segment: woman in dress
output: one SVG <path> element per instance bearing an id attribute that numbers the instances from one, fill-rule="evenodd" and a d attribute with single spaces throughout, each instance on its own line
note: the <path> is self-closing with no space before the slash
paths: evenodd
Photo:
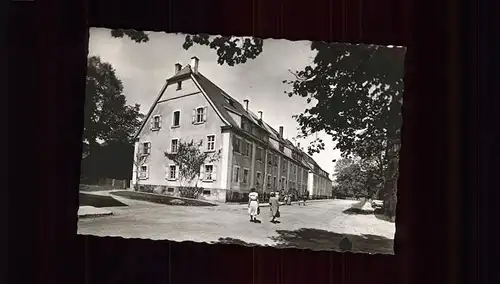
<path id="1" fill-rule="evenodd" d="M 276 218 L 279 218 L 279 201 L 274 192 L 271 192 L 270 198 L 269 201 L 270 206 L 271 222 L 274 223 L 276 222 Z"/>
<path id="2" fill-rule="evenodd" d="M 248 205 L 248 210 L 250 217 L 250 222 L 255 222 L 256 220 L 256 216 L 258 215 L 259 207 L 259 201 L 258 194 L 255 190 L 255 188 L 250 189 Z"/>

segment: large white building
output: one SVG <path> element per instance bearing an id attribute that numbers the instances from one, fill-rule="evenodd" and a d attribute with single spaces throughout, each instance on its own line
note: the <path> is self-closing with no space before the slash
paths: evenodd
<path id="1" fill-rule="evenodd" d="M 179 141 L 202 140 L 204 151 L 214 151 L 221 150 L 221 157 L 217 162 L 206 164 L 201 168 L 198 186 L 204 189 L 201 198 L 222 202 L 244 200 L 251 187 L 260 192 L 282 191 L 302 194 L 307 190 L 312 198 L 327 198 L 332 196 L 332 183 L 327 173 L 309 156 L 283 136 L 283 126 L 277 131 L 266 123 L 261 111 L 257 115 L 249 110 L 249 101 L 245 100 L 242 104 L 218 87 L 198 71 L 199 60 L 193 56 L 191 64 L 183 67 L 179 64 L 175 64 L 175 74 L 167 79 L 160 93 L 152 105 L 137 135 L 135 153 L 145 155 L 145 163 L 137 169 L 134 165 L 133 184 L 138 184 L 140 189 L 157 191 L 172 195 L 178 195 L 179 180 L 177 166 L 165 157 L 164 152 L 175 152 Z"/>

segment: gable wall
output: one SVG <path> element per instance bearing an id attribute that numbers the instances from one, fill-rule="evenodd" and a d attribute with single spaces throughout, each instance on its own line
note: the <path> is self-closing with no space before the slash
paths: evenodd
<path id="1" fill-rule="evenodd" d="M 210 105 L 205 97 L 189 77 L 182 82 L 182 89 L 177 91 L 177 84 L 172 84 L 168 86 L 161 98 L 153 110 L 140 133 L 138 141 L 140 148 L 143 142 L 151 142 L 151 153 L 148 157 L 146 163 L 149 168 L 148 178 L 139 180 L 139 184 L 152 185 L 179 186 L 180 184 L 176 181 L 167 180 L 166 176 L 168 166 L 174 163 L 165 157 L 164 152 L 171 150 L 171 140 L 175 138 L 189 141 L 192 139 L 196 141 L 204 140 L 203 147 L 206 147 L 206 135 L 216 135 L 215 146 L 216 150 L 222 148 L 222 143 L 221 126 L 224 124 L 216 112 Z M 215 163 L 217 176 L 215 181 L 211 182 L 198 182 L 198 185 L 207 188 L 222 188 L 221 175 L 222 170 L 221 165 L 226 153 L 223 150 L 221 158 Z M 199 124 L 192 124 L 193 110 L 198 107 L 206 107 L 207 112 L 206 122 Z M 161 127 L 158 131 L 151 130 L 151 121 L 155 115 L 161 115 Z M 172 127 L 173 123 L 173 113 L 178 110 L 180 111 L 180 127 Z"/>

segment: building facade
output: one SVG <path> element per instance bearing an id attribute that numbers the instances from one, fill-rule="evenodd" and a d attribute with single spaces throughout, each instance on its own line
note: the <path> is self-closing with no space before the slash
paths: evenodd
<path id="1" fill-rule="evenodd" d="M 132 186 L 136 185 L 143 190 L 152 190 L 166 194 L 179 195 L 179 171 L 177 166 L 165 156 L 165 152 L 174 153 L 181 141 L 200 141 L 204 151 L 211 152 L 220 151 L 220 157 L 217 161 L 201 166 L 197 186 L 204 189 L 200 198 L 214 201 L 225 202 L 245 200 L 250 189 L 254 188 L 261 193 L 268 193 L 272 191 L 278 191 L 301 195 L 307 190 L 311 198 L 328 198 L 332 196 L 331 183 L 327 172 L 320 168 L 318 164 L 299 147 L 283 137 L 283 126 L 277 131 L 264 121 L 262 111 L 257 115 L 250 111 L 248 99 L 241 104 L 201 74 L 198 70 L 199 60 L 193 56 L 191 64 L 183 67 L 179 64 L 175 65 L 174 75 L 167 80 L 149 111 L 136 137 L 134 158 L 142 157 L 144 162 L 138 165 L 134 162 Z"/>

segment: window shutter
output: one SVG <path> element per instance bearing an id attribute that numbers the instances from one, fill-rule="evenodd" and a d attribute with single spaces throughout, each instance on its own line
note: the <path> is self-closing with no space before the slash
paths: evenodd
<path id="1" fill-rule="evenodd" d="M 176 165 L 175 168 L 175 179 L 179 179 L 179 173 L 180 171 L 179 166 Z"/>
<path id="2" fill-rule="evenodd" d="M 158 117 L 159 122 L 158 120 L 158 125 L 160 129 L 162 125 L 162 117 L 160 114 Z"/>
<path id="3" fill-rule="evenodd" d="M 217 171 L 217 166 L 215 165 L 213 165 L 212 176 L 212 180 L 213 180 L 215 181 L 217 176 L 217 172 L 216 169 Z"/>
<path id="4" fill-rule="evenodd" d="M 153 129 L 154 127 L 154 117 L 151 117 L 150 122 L 150 129 Z"/>
<path id="5" fill-rule="evenodd" d="M 201 164 L 200 169 L 199 179 L 202 180 L 204 179 L 204 165 L 202 165 Z"/>
<path id="6" fill-rule="evenodd" d="M 196 121 L 196 109 L 193 109 L 192 120 L 193 125 Z"/>
<path id="7" fill-rule="evenodd" d="M 204 122 L 207 121 L 207 109 L 206 105 L 203 109 L 203 120 Z"/>
<path id="8" fill-rule="evenodd" d="M 149 177 L 149 167 L 146 167 L 145 178 L 148 179 Z"/>

